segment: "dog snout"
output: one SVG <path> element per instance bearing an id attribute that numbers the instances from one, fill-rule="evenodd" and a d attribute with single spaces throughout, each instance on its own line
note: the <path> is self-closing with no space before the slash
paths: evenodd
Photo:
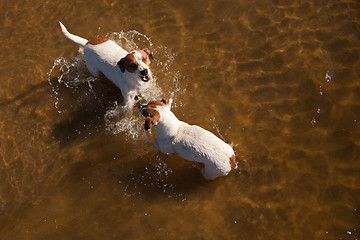
<path id="1" fill-rule="evenodd" d="M 142 114 L 143 112 L 143 106 L 142 105 L 138 105 L 139 112 Z"/>
<path id="2" fill-rule="evenodd" d="M 143 114 L 144 107 L 145 109 L 147 106 L 147 104 L 140 104 L 139 103 L 138 108 L 141 114 Z"/>
<path id="3" fill-rule="evenodd" d="M 145 76 L 148 75 L 148 69 L 145 69 L 140 72 L 140 73 Z"/>

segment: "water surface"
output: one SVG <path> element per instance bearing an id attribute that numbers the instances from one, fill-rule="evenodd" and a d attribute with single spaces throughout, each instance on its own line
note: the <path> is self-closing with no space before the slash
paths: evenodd
<path id="1" fill-rule="evenodd" d="M 8 1 L 0 2 L 0 49 L 0 239 L 359 239 L 360 215 L 360 59 L 360 3 L 354 0 L 310 1 L 266 0 L 244 1 L 195 0 L 171 1 L 158 0 L 146 1 Z M 207 129 L 234 146 L 239 167 L 226 177 L 206 182 L 193 164 L 178 157 L 163 155 L 151 145 L 153 133 L 146 135 L 143 129 L 143 117 L 135 110 L 125 113 L 120 110 L 121 92 L 104 78 L 95 79 L 87 72 L 81 50 L 60 33 L 59 20 L 72 32 L 86 38 L 109 37 L 128 50 L 147 47 L 154 52 L 155 59 L 151 65 L 156 81 L 145 98 L 172 97 L 174 101 L 173 111 L 180 119 Z"/>

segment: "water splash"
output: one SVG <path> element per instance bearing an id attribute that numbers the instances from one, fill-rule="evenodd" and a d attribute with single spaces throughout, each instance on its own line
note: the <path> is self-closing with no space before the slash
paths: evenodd
<path id="1" fill-rule="evenodd" d="M 141 115 L 136 112 L 136 109 L 127 110 L 129 109 L 124 109 L 125 106 L 119 105 L 116 101 L 113 109 L 107 110 L 104 116 L 107 131 L 113 134 L 119 134 L 121 133 L 126 135 L 130 139 L 137 140 L 143 133 L 143 119 Z"/>
<path id="2" fill-rule="evenodd" d="M 55 108 L 58 109 L 58 113 L 62 113 L 62 110 L 58 108 L 59 103 L 62 99 L 61 100 L 59 96 L 61 83 L 63 84 L 68 88 L 76 89 L 80 85 L 86 83 L 92 91 L 92 87 L 91 83 L 97 79 L 91 76 L 86 73 L 84 61 L 84 54 L 80 54 L 73 58 L 68 58 L 60 57 L 56 59 L 48 74 L 48 82 L 51 87 L 52 96 L 55 100 Z M 56 82 L 54 84 L 51 77 L 56 70 L 58 70 L 59 74 L 56 78 Z"/>
<path id="3" fill-rule="evenodd" d="M 318 107 L 316 113 L 310 122 L 312 126 L 313 125 L 314 126 L 317 122 L 316 118 L 319 116 L 321 109 L 320 111 L 320 107 L 319 109 Z M 334 75 L 330 73 L 330 70 L 327 70 L 325 74 L 325 81 L 328 83 L 332 80 L 333 76 Z M 324 94 L 323 86 L 321 85 L 320 84 L 319 93 L 322 97 Z"/>
<path id="4" fill-rule="evenodd" d="M 317 123 L 316 119 L 319 115 L 321 111 L 321 110 L 322 109 L 318 108 L 315 115 L 310 122 L 313 126 Z"/>
<path id="5" fill-rule="evenodd" d="M 354 118 L 354 123 L 357 128 L 359 128 L 360 124 L 360 121 L 359 121 L 355 119 Z"/>
<path id="6" fill-rule="evenodd" d="M 105 36 L 108 38 L 119 44 L 121 47 L 128 51 L 132 51 L 132 50 L 146 47 L 150 47 L 154 45 L 151 41 L 151 38 L 135 30 L 131 30 L 127 32 L 119 31 L 121 32 L 114 32 Z"/>
<path id="7" fill-rule="evenodd" d="M 171 50 L 164 46 L 154 46 L 149 37 L 134 30 L 126 32 L 121 31 L 108 34 L 106 37 L 117 43 L 123 48 L 128 51 L 146 47 L 150 47 L 153 52 L 160 60 L 153 60 L 151 65 L 154 80 L 142 85 L 141 90 L 141 102 L 146 102 L 163 97 L 174 98 L 174 103 L 176 96 L 180 93 L 184 93 L 186 89 L 181 88 L 178 80 L 181 76 L 178 71 L 172 71 L 172 64 L 176 56 Z M 72 93 L 74 98 L 81 98 L 77 92 L 78 87 L 87 88 L 87 92 L 93 95 L 93 99 L 102 102 L 101 97 L 99 97 L 94 89 L 94 84 L 98 79 L 91 76 L 86 68 L 83 52 L 83 48 L 79 48 L 79 54 L 73 58 L 68 58 L 60 57 L 55 60 L 48 74 L 48 82 L 51 87 L 51 92 L 52 96 L 55 100 L 55 107 L 60 115 L 66 108 L 66 104 L 63 110 L 58 106 L 62 102 L 68 102 L 60 97 L 66 89 L 73 89 Z M 143 118 L 138 111 L 136 107 L 132 108 L 124 108 L 119 102 L 115 101 L 107 107 L 104 116 L 107 131 L 113 134 L 123 134 L 132 140 L 137 140 L 144 134 L 143 125 Z M 166 90 L 165 92 L 158 85 L 156 72 L 159 72 L 161 84 L 165 86 Z"/>
<path id="8" fill-rule="evenodd" d="M 210 119 L 213 123 L 213 127 L 216 131 L 219 137 L 224 141 L 225 141 L 225 139 L 221 133 L 220 132 L 219 126 L 218 125 L 216 121 L 216 118 L 214 117 L 211 119 Z M 233 147 L 232 145 L 231 147 Z"/>
<path id="9" fill-rule="evenodd" d="M 172 183 L 171 178 L 173 171 L 167 164 L 167 163 L 161 160 L 159 156 L 156 156 L 150 160 L 149 164 L 139 171 L 131 171 L 127 179 L 126 183 L 124 187 L 124 194 L 129 197 L 137 195 L 141 195 L 149 191 L 158 193 L 167 198 L 176 198 L 184 202 L 186 201 L 184 194 L 176 190 L 176 184 Z"/>
<path id="10" fill-rule="evenodd" d="M 326 82 L 330 82 L 332 79 L 333 75 L 329 73 L 331 72 L 329 71 L 327 71 L 325 75 L 325 78 Z"/>

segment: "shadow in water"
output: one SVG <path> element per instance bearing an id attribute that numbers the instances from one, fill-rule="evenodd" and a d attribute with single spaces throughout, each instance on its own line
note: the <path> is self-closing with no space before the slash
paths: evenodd
<path id="1" fill-rule="evenodd" d="M 156 150 L 149 150 L 144 155 L 136 157 L 132 154 L 118 157 L 113 157 L 120 152 L 125 155 L 123 146 L 119 146 L 120 150 L 115 148 L 116 143 L 109 143 L 113 146 L 105 146 L 105 152 L 106 156 L 99 155 L 99 144 L 94 145 L 94 149 L 82 156 L 82 159 L 72 165 L 68 173 L 63 179 L 60 185 L 69 190 L 68 194 L 72 195 L 74 191 L 101 192 L 116 198 L 122 198 L 125 196 L 131 199 L 146 199 L 148 202 L 162 200 L 171 199 L 175 201 L 183 201 L 205 188 L 204 192 L 210 196 L 216 190 L 216 186 L 221 185 L 223 181 L 221 178 L 214 181 L 205 180 L 202 176 L 199 170 L 192 166 L 191 162 L 184 160 L 177 156 L 168 156 L 160 153 Z M 91 185 L 90 189 L 87 185 Z"/>
<path id="2" fill-rule="evenodd" d="M 180 200 L 186 200 L 186 197 L 192 194 L 199 192 L 201 188 L 209 189 L 208 193 L 210 193 L 211 189 L 216 190 L 212 186 L 217 185 L 221 182 L 221 178 L 216 181 L 205 180 L 202 175 L 199 169 L 194 166 L 192 162 L 183 159 L 176 155 L 166 155 L 155 150 L 136 158 L 136 160 L 128 164 L 130 171 L 123 172 L 118 176 L 122 183 L 126 186 L 125 190 L 127 195 L 132 196 L 140 195 L 150 201 L 162 198 Z"/>
<path id="3" fill-rule="evenodd" d="M 56 92 L 57 108 L 63 119 L 54 126 L 52 134 L 60 143 L 61 148 L 81 147 L 81 152 L 74 152 L 77 154 L 67 174 L 63 177 L 61 185 L 66 186 L 70 189 L 79 189 L 79 186 L 75 188 L 73 186 L 83 183 L 84 179 L 92 179 L 92 188 L 85 191 L 95 191 L 100 187 L 104 187 L 114 195 L 140 196 L 150 201 L 161 198 L 165 199 L 172 198 L 180 201 L 190 194 L 196 194 L 200 188 L 210 189 L 209 194 L 215 189 L 214 185 L 221 184 L 222 180 L 212 181 L 205 180 L 199 170 L 193 166 L 193 163 L 185 160 L 176 155 L 170 156 L 162 154 L 145 142 L 136 146 L 136 153 L 130 150 L 134 148 L 134 141 L 122 141 L 122 135 L 106 134 L 107 124 L 105 118 L 106 113 L 123 101 L 120 90 L 104 77 L 89 82 L 85 81 L 74 86 L 69 86 L 68 82 L 72 82 L 71 76 L 65 75 L 61 84 L 57 84 L 59 77 L 55 77 L 49 80 L 56 83 L 52 86 L 57 86 Z M 70 155 L 73 150 L 69 149 Z"/>
<path id="4" fill-rule="evenodd" d="M 53 127 L 52 135 L 60 142 L 60 146 L 63 148 L 80 138 L 88 137 L 91 135 L 95 136 L 99 133 L 104 133 L 106 126 L 104 118 L 107 111 L 122 102 L 122 98 L 121 91 L 108 80 L 104 76 L 92 82 L 86 82 L 79 84 L 74 87 L 70 87 L 63 84 L 59 84 L 56 94 L 57 101 L 56 106 L 60 114 L 67 116 Z M 58 80 L 58 76 L 51 79 L 52 82 Z"/>
<path id="5" fill-rule="evenodd" d="M 48 86 L 47 82 L 40 82 L 40 83 L 30 86 L 30 87 L 16 96 L 10 99 L 2 100 L 0 100 L 0 108 L 6 107 L 18 101 L 26 102 L 27 100 L 37 94 L 48 90 Z"/>

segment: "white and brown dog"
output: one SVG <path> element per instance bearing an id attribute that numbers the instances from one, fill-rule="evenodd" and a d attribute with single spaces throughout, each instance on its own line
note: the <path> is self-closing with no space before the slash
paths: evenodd
<path id="1" fill-rule="evenodd" d="M 98 77 L 102 73 L 118 87 L 119 87 L 123 96 L 124 105 L 131 107 L 134 103 L 134 98 L 141 92 L 142 84 L 152 79 L 152 75 L 149 66 L 150 62 L 153 58 L 153 56 L 149 49 L 145 48 L 141 50 L 136 50 L 129 53 L 126 51 L 113 41 L 105 38 L 97 38 L 89 40 L 83 38 L 69 33 L 63 24 L 59 22 L 63 34 L 69 39 L 84 48 L 84 52 L 86 64 L 89 71 L 94 77 Z"/>
<path id="2" fill-rule="evenodd" d="M 212 179 L 223 176 L 226 176 L 232 169 L 237 167 L 235 160 L 235 154 L 231 146 L 226 143 L 212 133 L 196 125 L 190 125 L 180 120 L 172 113 L 171 108 L 172 99 L 163 99 L 159 101 L 153 101 L 145 105 L 139 105 L 139 109 L 142 115 L 146 117 L 145 122 L 145 131 L 156 125 L 156 142 L 154 144 L 162 153 L 169 154 L 176 153 L 184 159 L 196 162 L 200 162 L 204 164 L 204 167 L 200 170 L 205 178 Z"/>

